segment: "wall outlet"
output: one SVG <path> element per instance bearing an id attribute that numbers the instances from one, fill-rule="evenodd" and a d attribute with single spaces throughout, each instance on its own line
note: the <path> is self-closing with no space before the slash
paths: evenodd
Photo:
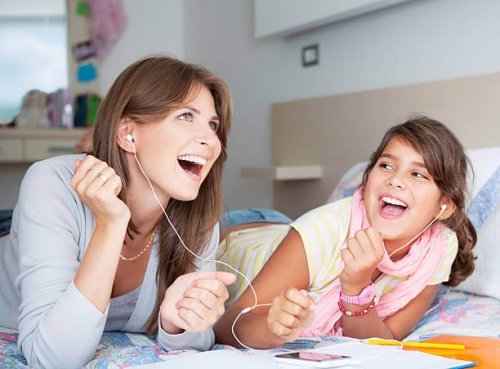
<path id="1" fill-rule="evenodd" d="M 306 46 L 302 48 L 302 65 L 303 67 L 307 67 L 320 64 L 319 63 L 319 44 L 316 44 L 312 45 Z"/>

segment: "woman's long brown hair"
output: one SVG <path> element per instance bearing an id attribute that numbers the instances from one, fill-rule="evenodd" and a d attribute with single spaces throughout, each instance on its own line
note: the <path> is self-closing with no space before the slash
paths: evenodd
<path id="1" fill-rule="evenodd" d="M 192 201 L 178 201 L 171 199 L 167 211 L 169 217 L 187 246 L 198 255 L 203 252 L 218 221 L 222 207 L 222 176 L 223 164 L 227 157 L 227 136 L 230 128 L 232 111 L 230 94 L 226 83 L 203 67 L 187 63 L 164 56 L 155 56 L 138 61 L 127 68 L 119 75 L 101 104 L 96 121 L 93 145 L 95 156 L 110 165 L 122 179 L 124 185 L 119 197 L 127 204 L 127 189 L 131 181 L 125 152 L 115 143 L 121 118 L 127 118 L 137 123 L 157 122 L 165 118 L 168 114 L 191 98 L 195 98 L 200 88 L 204 85 L 212 94 L 220 124 L 217 134 L 221 143 L 221 153 L 200 188 L 197 198 Z M 154 308 L 145 326 L 146 332 L 150 334 L 157 332 L 159 308 L 166 290 L 178 277 L 195 269 L 194 256 L 183 247 L 166 219 L 162 216 L 158 223 L 160 238 L 160 245 L 158 255 L 157 283 L 158 289 Z M 129 234 L 137 233 L 137 227 L 130 221 L 128 229 Z"/>
<path id="2" fill-rule="evenodd" d="M 475 258 L 472 251 L 477 239 L 475 228 L 466 214 L 466 206 L 468 198 L 467 181 L 468 168 L 472 171 L 469 160 L 465 153 L 462 145 L 453 133 L 442 123 L 424 116 L 418 116 L 402 124 L 392 127 L 385 135 L 380 145 L 372 155 L 368 166 L 363 175 L 362 187 L 366 185 L 369 174 L 376 164 L 386 146 L 392 138 L 396 137 L 411 145 L 423 157 L 426 167 L 443 196 L 447 196 L 457 206 L 452 216 L 442 222 L 449 228 L 456 232 L 458 240 L 458 252 L 453 264 L 449 280 L 446 284 L 450 286 L 456 286 L 473 273 Z"/>

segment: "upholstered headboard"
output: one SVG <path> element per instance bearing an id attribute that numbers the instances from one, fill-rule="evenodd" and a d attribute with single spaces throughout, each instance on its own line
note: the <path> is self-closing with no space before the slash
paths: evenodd
<path id="1" fill-rule="evenodd" d="M 272 156 L 274 165 L 321 165 L 323 173 L 320 179 L 274 181 L 274 207 L 290 216 L 295 217 L 317 206 L 323 204 L 341 176 L 349 167 L 358 162 L 367 160 L 378 145 L 385 131 L 391 126 L 405 121 L 409 116 L 423 114 L 445 123 L 458 137 L 467 149 L 495 146 L 500 146 L 500 73 L 491 74 L 413 85 L 332 96 L 274 104 L 272 110 Z"/>

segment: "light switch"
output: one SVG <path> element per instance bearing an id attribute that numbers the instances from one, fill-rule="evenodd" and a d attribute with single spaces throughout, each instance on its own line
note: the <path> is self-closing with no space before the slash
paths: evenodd
<path id="1" fill-rule="evenodd" d="M 302 48 L 302 65 L 305 67 L 311 66 L 320 64 L 319 63 L 319 45 L 317 44 L 313 44 L 315 45 L 310 45 Z"/>

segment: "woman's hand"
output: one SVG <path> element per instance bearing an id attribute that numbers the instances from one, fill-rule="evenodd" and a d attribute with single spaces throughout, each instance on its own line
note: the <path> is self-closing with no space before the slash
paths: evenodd
<path id="1" fill-rule="evenodd" d="M 293 341 L 298 338 L 303 331 L 311 323 L 314 316 L 314 300 L 308 295 L 307 291 L 288 287 L 278 297 L 274 298 L 273 302 L 268 314 L 267 321 L 268 329 L 275 335 L 281 338 L 283 343 Z"/>
<path id="2" fill-rule="evenodd" d="M 179 276 L 167 290 L 160 308 L 160 314 L 162 329 L 171 334 L 176 334 L 180 333 L 184 330 L 191 332 L 197 332 L 202 331 L 214 324 L 224 312 L 224 303 L 229 297 L 226 286 L 231 284 L 237 279 L 233 273 L 221 272 L 198 271 Z"/>
<path id="3" fill-rule="evenodd" d="M 96 222 L 113 223 L 117 221 L 121 221 L 127 224 L 130 218 L 130 211 L 126 204 L 117 197 L 122 188 L 121 178 L 115 173 L 114 169 L 110 167 L 104 162 L 88 154 L 83 161 L 77 160 L 75 164 L 75 171 L 71 183 L 72 187 L 86 206 L 90 207 L 96 218 Z"/>
<path id="4" fill-rule="evenodd" d="M 385 248 L 381 234 L 372 227 L 356 232 L 355 237 L 348 240 L 347 247 L 341 251 L 341 256 L 344 263 L 344 268 L 340 274 L 339 277 L 343 292 L 348 295 L 357 295 L 370 283 L 372 274 L 382 260 L 385 254 Z"/>

